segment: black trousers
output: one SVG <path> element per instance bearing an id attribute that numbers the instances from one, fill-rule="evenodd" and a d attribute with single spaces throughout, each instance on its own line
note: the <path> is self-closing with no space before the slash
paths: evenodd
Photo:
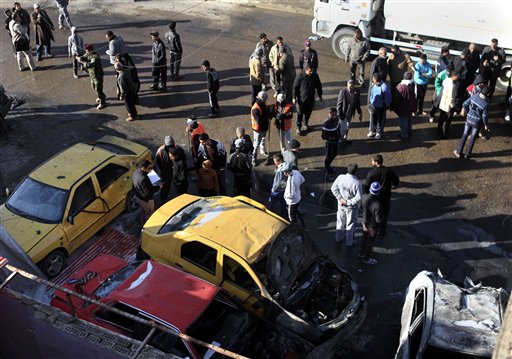
<path id="1" fill-rule="evenodd" d="M 390 214 L 391 200 L 391 196 L 385 196 L 381 195 L 382 201 L 382 205 L 384 221 L 381 226 L 379 235 L 383 236 L 386 234 L 387 230 L 389 214 Z"/>
<path id="2" fill-rule="evenodd" d="M 154 65 L 152 69 L 153 85 L 158 85 L 160 81 L 161 86 L 166 86 L 167 80 L 167 66 L 165 65 Z"/>
<path id="3" fill-rule="evenodd" d="M 418 109 L 417 107 L 418 112 L 423 112 L 424 106 L 424 100 L 427 90 L 427 86 L 429 85 L 421 85 L 417 84 L 417 91 Z"/>
<path id="4" fill-rule="evenodd" d="M 251 84 L 251 106 L 256 102 L 256 98 L 259 92 L 262 91 L 262 85 L 255 85 Z"/>
<path id="5" fill-rule="evenodd" d="M 130 117 L 135 118 L 136 118 L 138 114 L 136 109 L 137 95 L 135 92 L 130 92 L 125 95 L 124 99 L 124 103 L 128 113 L 129 113 Z"/>
<path id="6" fill-rule="evenodd" d="M 219 104 L 218 102 L 217 95 L 218 91 L 211 91 L 213 92 L 208 92 L 209 96 L 209 101 L 212 113 L 215 113 L 220 110 Z"/>
<path id="7" fill-rule="evenodd" d="M 170 72 L 171 78 L 176 79 L 179 75 L 180 67 L 181 63 L 182 53 L 174 52 L 170 52 Z"/>
<path id="8" fill-rule="evenodd" d="M 293 223 L 298 223 L 305 227 L 305 223 L 299 211 L 299 208 L 300 202 L 296 204 L 292 204 L 288 205 L 288 213 L 289 221 Z"/>
<path id="9" fill-rule="evenodd" d="M 188 185 L 188 181 L 186 181 L 179 183 L 175 183 L 176 195 L 177 196 L 187 193 L 189 184 Z"/>
<path id="10" fill-rule="evenodd" d="M 377 230 L 375 229 L 368 229 L 365 231 L 363 231 L 363 234 L 362 238 L 360 251 L 359 255 L 363 257 L 364 260 L 368 260 L 371 256 L 373 252 L 373 248 L 375 240 L 377 236 Z"/>
<path id="11" fill-rule="evenodd" d="M 167 202 L 167 201 L 171 187 L 171 181 L 167 181 L 169 182 L 163 182 L 160 188 L 159 195 L 160 201 L 160 205 L 161 205 Z"/>
<path id="12" fill-rule="evenodd" d="M 326 153 L 325 157 L 324 162 L 325 167 L 328 172 L 331 172 L 331 164 L 337 155 L 338 153 L 338 143 L 336 142 L 330 142 L 326 141 L 325 144 L 325 149 Z"/>
<path id="13" fill-rule="evenodd" d="M 437 131 L 440 137 L 444 139 L 449 137 L 450 129 L 454 111 L 452 108 L 449 112 L 446 112 L 442 110 L 440 110 L 440 114 L 438 122 L 438 126 Z"/>
<path id="14" fill-rule="evenodd" d="M 313 102 L 305 103 L 298 103 L 297 108 L 297 128 L 301 129 L 300 128 L 304 121 L 304 125 L 308 125 L 314 106 L 314 100 Z"/>
<path id="15" fill-rule="evenodd" d="M 251 191 L 252 183 L 250 174 L 248 175 L 239 175 L 235 174 L 234 177 L 234 192 L 235 196 L 242 195 L 251 198 Z"/>

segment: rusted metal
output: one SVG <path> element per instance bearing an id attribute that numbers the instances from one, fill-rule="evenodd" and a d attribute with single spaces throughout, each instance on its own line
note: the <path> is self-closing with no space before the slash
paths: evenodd
<path id="1" fill-rule="evenodd" d="M 151 339 L 156 331 L 156 329 L 157 328 L 153 327 L 142 342 L 141 343 L 141 344 L 137 350 L 132 357 L 132 359 L 134 359 L 138 357 L 141 353 L 144 347 Z"/>

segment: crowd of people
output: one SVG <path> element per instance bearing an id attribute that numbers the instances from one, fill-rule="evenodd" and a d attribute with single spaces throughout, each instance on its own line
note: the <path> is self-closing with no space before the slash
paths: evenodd
<path id="1" fill-rule="evenodd" d="M 317 98 L 322 102 L 323 90 L 319 74 L 319 57 L 310 40 L 306 40 L 296 59 L 292 50 L 281 36 L 276 36 L 275 43 L 262 32 L 248 61 L 249 83 L 251 89 L 250 118 L 252 137 L 239 125 L 227 151 L 222 141 L 210 137 L 203 123 L 191 115 L 186 125 L 193 168 L 188 168 L 186 151 L 177 145 L 172 136 L 166 136 L 155 157 L 154 170 L 161 180 L 157 189 L 148 178 L 154 164 L 147 161 L 140 163 L 133 178 L 135 191 L 146 219 L 154 210 L 153 194 L 159 192 L 158 204 L 166 203 L 172 187 L 177 195 L 189 192 L 189 174 L 193 172 L 198 192 L 201 196 L 227 195 L 225 169 L 233 174 L 233 194 L 250 197 L 253 184 L 253 168 L 258 165 L 258 153 L 267 164 L 275 163 L 275 172 L 268 207 L 290 221 L 305 225 L 299 210 L 301 199 L 301 186 L 305 181 L 298 165 L 300 142 L 292 137 L 293 119 L 296 112 L 295 135 L 306 136 L 310 129 L 310 119 Z M 466 116 L 465 129 L 454 156 L 470 158 L 476 139 L 487 131 L 489 101 L 493 96 L 501 68 L 506 58 L 496 39 L 480 53 L 472 43 L 457 56 L 451 56 L 449 48 L 443 47 L 435 66 L 431 65 L 426 54 L 422 53 L 416 63 L 397 45 L 391 46 L 389 57 L 387 48 L 382 47 L 371 64 L 368 76 L 367 105 L 369 116 L 368 139 L 383 139 L 388 110 L 396 113 L 400 126 L 399 139 L 408 140 L 413 134 L 412 119 L 427 115 L 425 101 L 428 85 L 434 81 L 434 95 L 428 121 L 434 123 L 438 112 L 437 129 L 440 140 L 449 137 L 452 119 L 455 114 Z M 376 264 L 372 249 L 375 238 L 386 233 L 390 208 L 391 188 L 399 184 L 398 176 L 383 164 L 382 155 L 372 156 L 372 168 L 362 187 L 356 176 L 358 165 L 354 163 L 347 166 L 347 173 L 336 178 L 331 165 L 341 148 L 352 143 L 349 139 L 350 123 L 357 113 L 359 121 L 364 120 L 361 105 L 361 90 L 366 87 L 365 64 L 371 55 L 369 42 L 357 28 L 348 44 L 349 75 L 345 86 L 339 92 L 335 107 L 330 108 L 322 125 L 321 138 L 325 146 L 324 168 L 326 181 L 334 181 L 331 189 L 338 202 L 336 241 L 351 246 L 355 243 L 354 232 L 359 209 L 362 205 L 364 234 L 360 255 L 366 264 Z M 46 11 L 36 2 L 31 15 L 16 1 L 13 8 L 6 10 L 6 28 L 10 34 L 19 69 L 24 72 L 23 56 L 32 72 L 36 70 L 31 45 L 31 25 L 34 31 L 36 62 L 52 56 L 51 45 L 55 28 Z M 104 73 L 100 55 L 91 43 L 85 43 L 78 29 L 72 25 L 67 8 L 69 0 L 55 0 L 59 10 L 59 29 L 70 29 L 71 33 L 68 39 L 68 56 L 72 59 L 73 77 L 78 80 L 82 71 L 87 72 L 96 95 L 97 110 L 107 107 L 103 84 Z M 107 56 L 116 73 L 117 98 L 124 101 L 128 114 L 127 121 L 138 120 L 138 94 L 141 85 L 136 67 L 121 37 L 108 30 L 105 34 L 108 45 Z M 169 21 L 169 30 L 162 38 L 158 31 L 151 31 L 152 91 L 167 91 L 167 79 L 179 80 L 183 49 L 175 21 Z M 221 83 L 219 74 L 211 65 L 208 59 L 201 64 L 205 73 L 211 118 L 219 116 L 221 108 L 217 97 Z M 271 127 L 277 128 L 280 152 L 271 157 L 266 141 Z M 506 120 L 510 121 L 511 86 L 509 81 Z M 169 51 L 169 78 L 167 62 L 167 51 Z M 272 92 L 275 101 L 268 100 Z"/>

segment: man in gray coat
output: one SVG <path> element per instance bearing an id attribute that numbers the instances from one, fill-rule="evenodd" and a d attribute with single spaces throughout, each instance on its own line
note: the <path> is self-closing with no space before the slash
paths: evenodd
<path id="1" fill-rule="evenodd" d="M 120 62 L 116 62 L 114 67 L 118 75 L 117 80 L 120 92 L 119 99 L 124 100 L 125 106 L 130 116 L 125 120 L 129 122 L 136 120 L 138 115 L 137 110 L 135 105 L 137 97 L 136 90 L 137 92 L 137 86 L 133 81 L 129 70 L 125 70 Z"/>
<path id="2" fill-rule="evenodd" d="M 354 37 L 349 41 L 350 71 L 350 75 L 352 80 L 356 81 L 356 68 L 359 71 L 358 84 L 363 86 L 364 82 L 364 65 L 370 53 L 370 48 L 369 43 L 366 38 L 363 37 L 360 29 L 356 29 L 354 32 Z"/>

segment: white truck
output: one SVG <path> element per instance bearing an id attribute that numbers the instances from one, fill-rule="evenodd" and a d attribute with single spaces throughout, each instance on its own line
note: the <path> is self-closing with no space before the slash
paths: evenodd
<path id="1" fill-rule="evenodd" d="M 453 0 L 406 1 L 400 0 L 315 0 L 312 30 L 315 38 L 331 38 L 333 49 L 337 56 L 343 59 L 347 56 L 348 41 L 353 35 L 356 28 L 360 29 L 365 37 L 369 39 L 374 50 L 381 46 L 389 46 L 396 44 L 413 56 L 423 52 L 428 54 L 431 61 L 436 60 L 442 46 L 449 46 L 452 54 L 458 54 L 472 42 L 476 43 L 481 51 L 485 45 L 490 44 L 492 38 L 498 38 L 500 47 L 505 49 L 507 56 L 498 84 L 501 89 L 505 88 L 511 71 L 512 49 L 512 28 L 508 21 L 512 21 L 512 0 L 481 0 L 475 1 Z"/>

